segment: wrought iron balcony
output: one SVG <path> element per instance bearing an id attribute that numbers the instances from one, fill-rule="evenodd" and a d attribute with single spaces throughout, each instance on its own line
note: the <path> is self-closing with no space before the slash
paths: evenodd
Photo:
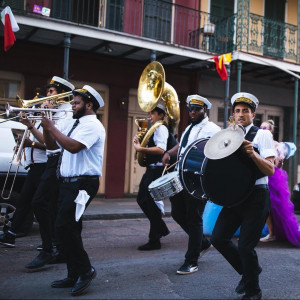
<path id="1" fill-rule="evenodd" d="M 226 18 L 222 18 L 197 10 L 174 4 L 169 0 L 107 0 L 103 6 L 104 1 L 94 0 L 8 0 L 0 0 L 0 7 L 10 5 L 14 12 L 24 14 L 34 17 L 38 14 L 33 5 L 48 5 L 50 10 L 50 18 L 65 20 L 79 24 L 84 24 L 104 30 L 116 31 L 180 47 L 187 47 L 197 49 L 203 52 L 215 54 L 227 53 L 236 50 L 252 53 L 263 56 L 268 56 L 290 61 L 295 63 L 299 63 L 299 57 L 297 41 L 297 26 L 273 21 L 258 15 L 250 14 L 248 19 L 243 21 L 243 26 L 241 30 L 241 22 L 235 14 Z"/>

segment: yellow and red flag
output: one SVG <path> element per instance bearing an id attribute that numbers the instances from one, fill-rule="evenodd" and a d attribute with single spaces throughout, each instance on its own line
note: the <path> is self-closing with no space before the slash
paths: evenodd
<path id="1" fill-rule="evenodd" d="M 225 63 L 230 63 L 231 61 L 231 53 L 226 53 L 228 54 L 223 54 L 219 56 L 214 56 L 213 58 L 215 62 L 216 66 L 216 69 L 219 75 L 222 80 L 226 80 L 228 76 L 226 68 Z"/>

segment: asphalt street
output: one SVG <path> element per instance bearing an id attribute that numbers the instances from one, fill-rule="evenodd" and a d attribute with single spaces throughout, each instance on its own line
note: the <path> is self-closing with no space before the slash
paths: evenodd
<path id="1" fill-rule="evenodd" d="M 78 298 L 83 299 L 237 299 L 241 298 L 234 291 L 240 277 L 215 249 L 210 250 L 199 260 L 199 271 L 190 275 L 177 275 L 176 271 L 183 262 L 188 237 L 170 217 L 165 217 L 166 222 L 171 232 L 168 236 L 162 239 L 162 249 L 153 251 L 138 251 L 137 247 L 147 241 L 147 237 L 149 225 L 148 220 L 144 218 L 131 219 L 97 220 L 84 221 L 83 237 L 85 247 L 98 274 L 85 294 Z M 37 271 L 27 271 L 24 266 L 34 258 L 38 253 L 35 249 L 40 243 L 40 239 L 37 225 L 34 225 L 32 233 L 28 236 L 16 239 L 16 249 L 0 248 L 0 299 L 70 299 L 70 289 L 55 289 L 50 287 L 50 283 L 54 280 L 65 278 L 66 273 L 65 264 L 48 265 Z M 259 243 L 257 250 L 260 263 L 263 269 L 260 279 L 261 287 L 263 291 L 263 299 L 300 299 L 300 250 L 284 242 L 272 242 L 268 243 Z"/>

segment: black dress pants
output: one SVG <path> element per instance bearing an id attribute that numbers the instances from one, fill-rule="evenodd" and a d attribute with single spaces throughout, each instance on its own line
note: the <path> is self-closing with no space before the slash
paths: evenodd
<path id="1" fill-rule="evenodd" d="M 200 253 L 201 249 L 209 248 L 210 242 L 203 234 L 203 221 L 202 217 L 206 202 L 196 198 L 190 195 L 186 190 L 182 190 L 181 192 L 177 194 L 170 198 L 171 204 L 171 214 L 173 218 L 189 236 L 188 245 L 188 249 L 185 255 L 185 262 L 191 264 L 198 264 L 198 260 Z"/>
<path id="2" fill-rule="evenodd" d="M 148 190 L 148 187 L 152 181 L 156 180 L 157 178 L 161 177 L 164 167 L 156 167 L 154 168 L 148 167 L 140 182 L 138 195 L 137 196 L 137 202 L 140 207 L 150 222 L 149 241 L 155 241 L 159 240 L 162 236 L 166 235 L 169 231 L 165 223 L 162 218 L 162 214 L 160 210 L 155 203 Z"/>
<path id="3" fill-rule="evenodd" d="M 54 221 L 56 216 L 57 204 L 57 200 L 59 184 L 58 180 L 56 176 L 56 169 L 59 156 L 58 155 L 48 157 L 46 168 L 41 178 L 33 200 L 33 207 L 34 213 L 39 224 L 39 228 L 41 236 L 43 249 L 48 252 L 52 252 L 52 242 L 54 239 Z"/>
<path id="4" fill-rule="evenodd" d="M 56 235 L 59 244 L 63 253 L 66 257 L 67 261 L 68 277 L 76 279 L 78 276 L 90 271 L 91 266 L 89 258 L 85 250 L 84 249 L 81 235 L 82 229 L 82 219 L 81 217 L 77 223 L 75 219 L 76 205 L 74 201 L 78 195 L 79 190 L 85 190 L 90 197 L 86 205 L 86 208 L 97 193 L 99 186 L 99 178 L 94 179 L 78 179 L 78 181 L 69 183 L 61 183 L 60 185 L 58 201 L 58 211 L 55 225 Z"/>
<path id="5" fill-rule="evenodd" d="M 214 246 L 234 268 L 239 274 L 243 275 L 244 282 L 246 283 L 246 291 L 253 292 L 259 292 L 260 290 L 259 286 L 258 259 L 255 248 L 260 238 L 261 234 L 263 228 L 270 209 L 270 204 L 269 191 L 265 188 L 255 187 L 248 198 L 240 204 L 231 208 L 223 208 L 220 213 L 217 220 L 212 234 L 211 241 Z M 231 239 L 239 226 L 241 226 L 239 235 L 238 246 L 231 241 Z"/>
<path id="6" fill-rule="evenodd" d="M 34 195 L 37 189 L 40 182 L 40 179 L 46 167 L 46 163 L 37 163 L 31 165 L 26 178 L 23 186 L 21 192 L 20 196 L 17 201 L 16 208 L 12 221 L 12 225 L 10 230 L 14 233 L 21 232 L 23 223 L 29 213 L 32 213 L 32 203 Z"/>

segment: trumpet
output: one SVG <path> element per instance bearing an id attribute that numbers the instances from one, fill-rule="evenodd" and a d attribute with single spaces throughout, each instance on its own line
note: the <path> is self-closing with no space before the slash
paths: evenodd
<path id="1" fill-rule="evenodd" d="M 40 120 L 44 117 L 46 117 L 52 120 L 58 120 L 66 117 L 68 112 L 73 112 L 72 110 L 60 109 L 40 108 L 22 108 L 10 106 L 9 102 L 6 105 L 6 113 L 7 117 L 9 117 L 11 113 L 21 113 L 20 118 L 32 120 Z M 61 115 L 55 116 L 54 113 L 64 113 Z M 36 113 L 40 113 L 40 115 L 32 115 Z M 24 116 L 23 112 L 24 113 L 26 114 Z"/>
<path id="2" fill-rule="evenodd" d="M 26 138 L 28 134 L 28 128 L 24 129 L 26 130 L 19 130 L 11 129 L 17 131 L 18 137 L 20 136 L 20 131 L 23 132 L 22 138 L 21 139 L 17 138 L 17 142 L 14 148 L 14 152 L 13 155 L 4 183 L 1 195 L 2 199 L 6 200 L 10 199 L 11 194 L 14 186 L 15 181 L 20 165 L 22 165 L 21 162 L 24 147 L 24 143 Z M 7 196 L 5 196 L 5 192 L 9 176 L 11 172 L 11 168 L 13 164 L 17 166 L 15 172 L 11 186 L 11 187 Z"/>
<path id="3" fill-rule="evenodd" d="M 62 104 L 68 103 L 72 100 L 70 99 L 73 96 L 72 91 L 68 91 L 68 92 L 58 94 L 46 97 L 29 100 L 26 100 L 22 99 L 18 96 L 16 97 L 17 101 L 19 107 L 23 108 L 27 108 L 35 105 L 43 103 L 45 101 L 51 101 L 56 105 L 58 106 Z M 68 97 L 70 101 L 66 101 L 62 99 L 66 97 Z"/>

